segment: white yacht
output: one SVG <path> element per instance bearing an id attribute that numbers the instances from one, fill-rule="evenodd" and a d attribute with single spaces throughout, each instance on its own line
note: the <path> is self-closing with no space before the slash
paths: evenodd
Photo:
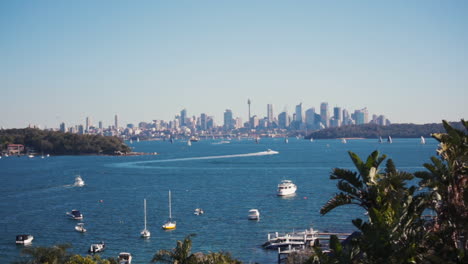
<path id="1" fill-rule="evenodd" d="M 121 264 L 131 264 L 132 259 L 132 255 L 129 253 L 125 252 L 121 252 L 118 257 L 118 263 Z"/>
<path id="2" fill-rule="evenodd" d="M 96 253 L 104 251 L 105 247 L 105 243 L 104 242 L 100 242 L 102 243 L 92 244 L 90 247 L 88 251 L 90 253 Z"/>
<path id="3" fill-rule="evenodd" d="M 80 177 L 79 175 L 75 177 L 75 179 L 74 186 L 77 187 L 81 187 L 85 185 L 85 183 L 81 177 L 81 175 Z"/>
<path id="4" fill-rule="evenodd" d="M 16 244 L 21 244 L 26 245 L 32 243 L 32 240 L 35 238 L 31 235 L 26 234 L 22 235 L 17 235 L 16 238 Z"/>
<path id="5" fill-rule="evenodd" d="M 249 209 L 248 219 L 251 220 L 259 220 L 260 218 L 260 214 L 258 210 L 259 209 L 251 209 L 250 211 Z"/>
<path id="6" fill-rule="evenodd" d="M 34 155 L 33 154 L 29 154 L 28 157 L 30 158 L 34 158 Z"/>
<path id="7" fill-rule="evenodd" d="M 141 237 L 145 238 L 149 238 L 151 234 L 149 230 L 147 228 L 146 210 L 146 199 L 144 199 L 144 228 L 141 232 Z"/>
<path id="8" fill-rule="evenodd" d="M 194 210 L 194 214 L 196 215 L 200 215 L 205 213 L 204 212 L 203 209 L 199 208 L 197 208 Z"/>
<path id="9" fill-rule="evenodd" d="M 295 193 L 297 189 L 297 187 L 292 181 L 288 180 L 283 180 L 278 186 L 277 196 L 284 196 L 291 195 Z"/>
<path id="10" fill-rule="evenodd" d="M 85 233 L 87 231 L 84 226 L 84 223 L 79 223 L 75 226 L 75 230 L 78 232 Z"/>
<path id="11" fill-rule="evenodd" d="M 172 220 L 171 203 L 171 192 L 169 189 L 169 220 L 161 227 L 166 230 L 171 230 L 176 229 L 176 221 L 174 221 Z"/>
<path id="12" fill-rule="evenodd" d="M 76 220 L 82 220 L 83 218 L 83 214 L 78 210 L 72 210 L 71 212 L 67 212 L 67 215 L 73 219 Z"/>

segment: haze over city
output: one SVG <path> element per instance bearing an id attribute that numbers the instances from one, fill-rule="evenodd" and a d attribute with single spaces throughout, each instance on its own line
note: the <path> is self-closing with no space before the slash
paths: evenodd
<path id="1" fill-rule="evenodd" d="M 217 123 L 222 123 L 224 110 L 229 109 L 244 120 L 248 120 L 247 98 L 251 99 L 252 115 L 266 116 L 266 104 L 274 104 L 276 115 L 285 110 L 293 114 L 296 104 L 303 103 L 304 109 L 319 108 L 321 102 L 328 102 L 330 107 L 339 106 L 351 110 L 366 108 L 372 113 L 383 114 L 394 123 L 434 123 L 443 119 L 454 121 L 468 117 L 468 51 L 468 3 L 464 1 L 394 1 L 385 3 L 340 1 L 237 1 L 230 3 L 215 1 L 140 1 L 136 2 L 120 1 L 5 1 L 0 3 L 0 84 L 2 112 L 0 128 L 22 128 L 30 124 L 57 128 L 62 121 L 68 124 L 83 124 L 86 117 L 103 121 L 106 126 L 112 124 L 114 115 L 118 114 L 122 124 L 156 120 L 172 120 L 183 108 L 187 109 L 189 116 L 205 113 L 214 117 Z"/>

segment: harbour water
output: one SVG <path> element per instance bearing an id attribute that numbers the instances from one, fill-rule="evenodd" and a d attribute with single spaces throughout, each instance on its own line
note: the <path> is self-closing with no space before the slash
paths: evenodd
<path id="1" fill-rule="evenodd" d="M 412 172 L 425 169 L 421 166 L 436 154 L 437 142 L 429 138 L 424 145 L 420 144 L 420 139 L 393 139 L 393 144 L 379 143 L 375 140 L 350 139 L 345 145 L 339 140 L 316 140 L 312 142 L 302 139 L 290 138 L 287 145 L 283 139 L 263 139 L 257 144 L 252 140 L 232 140 L 228 143 L 220 144 L 220 140 L 203 140 L 188 146 L 186 141 L 142 141 L 132 143 L 135 152 L 158 152 L 159 155 L 125 157 L 103 156 L 61 156 L 45 158 L 9 157 L 0 159 L 0 257 L 1 263 L 10 263 L 19 259 L 22 246 L 15 246 L 15 236 L 19 234 L 31 234 L 35 237 L 32 246 L 49 246 L 60 243 L 72 243 L 72 252 L 85 255 L 91 243 L 105 241 L 107 248 L 101 255 L 105 257 L 116 257 L 120 251 L 132 252 L 134 263 L 149 263 L 154 253 L 161 249 L 171 249 L 188 234 L 197 234 L 193 239 L 193 252 L 226 251 L 246 263 L 275 263 L 277 255 L 274 251 L 265 251 L 261 246 L 266 240 L 267 233 L 277 231 L 285 232 L 313 227 L 321 231 L 350 232 L 354 230 L 350 220 L 357 217 L 365 217 L 358 207 L 339 208 L 324 216 L 319 215 L 320 207 L 337 191 L 335 181 L 328 180 L 331 170 L 336 167 L 354 169 L 346 151 L 356 152 L 364 159 L 374 150 L 378 150 L 394 160 L 398 169 Z M 285 179 L 291 180 L 299 187 L 294 197 L 284 198 L 276 196 L 277 183 Z M 73 229 L 78 221 L 67 218 L 65 213 L 78 208 L 83 214 L 87 233 L 78 233 Z M 165 231 L 160 228 L 168 217 L 168 190 L 172 190 L 172 214 L 177 223 L 177 230 Z M 147 219 L 152 238 L 142 240 L 140 233 L 144 224 L 143 198 L 147 198 Z M 253 208 L 259 209 L 261 216 L 260 222 L 247 220 L 248 211 Z M 74 179 L 79 174 L 85 182 L 84 187 L 73 187 Z M 199 216 L 193 214 L 195 208 L 202 208 L 206 213 Z M 280 152 L 276 154 L 265 152 L 269 149 Z"/>

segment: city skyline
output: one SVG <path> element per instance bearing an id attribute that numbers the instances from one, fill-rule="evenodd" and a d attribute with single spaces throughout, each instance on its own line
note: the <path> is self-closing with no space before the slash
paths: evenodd
<path id="1" fill-rule="evenodd" d="M 330 116 L 334 116 L 333 107 L 339 106 L 352 111 L 366 107 L 373 113 L 383 114 L 395 123 L 439 123 L 443 119 L 454 122 L 467 117 L 468 79 L 468 3 L 464 1 L 397 1 L 378 3 L 374 1 L 348 2 L 323 2 L 301 1 L 290 3 L 282 1 L 239 1 L 228 3 L 214 1 L 198 2 L 164 2 L 142 1 L 137 4 L 123 1 L 83 1 L 72 3 L 48 0 L 39 2 L 7 1 L 0 3 L 0 87 L 2 112 L 0 128 L 22 128 L 32 124 L 44 127 L 58 127 L 59 123 L 84 124 L 88 115 L 95 126 L 101 120 L 105 126 L 115 123 L 114 116 L 118 112 L 120 123 L 137 123 L 143 120 L 170 120 L 183 109 L 188 109 L 190 116 L 206 113 L 222 124 L 224 110 L 230 109 L 245 122 L 248 118 L 247 98 L 251 100 L 251 115 L 266 116 L 266 104 L 273 104 L 276 118 L 286 107 L 291 115 L 297 103 L 304 102 L 303 111 L 313 106 L 319 113 L 321 102 L 329 102 Z"/>

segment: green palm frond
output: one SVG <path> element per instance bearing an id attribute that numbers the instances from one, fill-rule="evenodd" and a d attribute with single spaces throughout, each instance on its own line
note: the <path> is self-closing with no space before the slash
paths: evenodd
<path id="1" fill-rule="evenodd" d="M 362 188 L 363 184 L 357 173 L 346 169 L 335 168 L 330 176 L 330 179 L 338 179 L 347 181 L 350 184 L 356 188 Z"/>
<path id="2" fill-rule="evenodd" d="M 337 207 L 342 206 L 340 205 L 351 204 L 352 202 L 352 200 L 350 196 L 344 193 L 339 193 L 333 197 L 320 209 L 320 213 L 323 215 L 324 215 L 332 210 Z"/>

